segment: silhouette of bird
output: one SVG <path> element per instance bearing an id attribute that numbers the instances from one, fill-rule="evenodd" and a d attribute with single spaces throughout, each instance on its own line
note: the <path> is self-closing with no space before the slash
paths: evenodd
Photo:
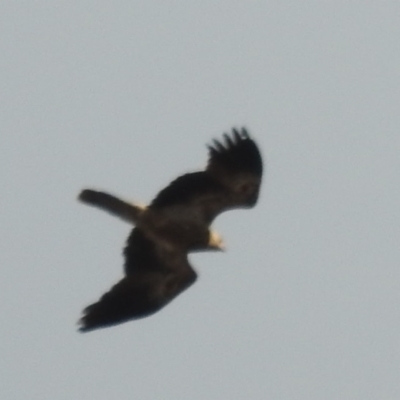
<path id="1" fill-rule="evenodd" d="M 90 189 L 83 190 L 78 197 L 80 201 L 104 210 L 136 226 L 128 238 L 124 253 L 125 261 L 124 268 L 125 276 L 95 303 L 85 308 L 80 322 L 80 331 L 88 331 L 148 316 L 158 311 L 197 280 L 197 275 L 188 260 L 188 253 L 197 251 L 220 250 L 224 248 L 221 236 L 209 227 L 219 213 L 236 208 L 252 208 L 258 200 L 263 169 L 262 158 L 258 147 L 244 128 L 240 131 L 233 129 L 231 136 L 224 134 L 224 141 L 214 140 L 212 145 L 208 146 L 209 158 L 205 170 L 180 176 L 159 192 L 149 207 L 127 202 L 107 193 Z"/>

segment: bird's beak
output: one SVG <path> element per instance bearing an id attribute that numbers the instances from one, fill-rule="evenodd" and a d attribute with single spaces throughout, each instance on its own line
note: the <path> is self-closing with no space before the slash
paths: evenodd
<path id="1" fill-rule="evenodd" d="M 213 231 L 211 231 L 210 234 L 209 242 L 209 246 L 214 249 L 220 251 L 226 251 L 226 248 L 222 238 L 217 232 Z"/>
<path id="2" fill-rule="evenodd" d="M 225 252 L 226 251 L 226 247 L 224 243 L 222 241 L 217 247 L 216 245 L 216 249 L 219 251 Z"/>

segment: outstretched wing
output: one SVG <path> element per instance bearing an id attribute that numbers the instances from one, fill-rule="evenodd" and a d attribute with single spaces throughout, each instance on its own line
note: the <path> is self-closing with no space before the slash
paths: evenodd
<path id="1" fill-rule="evenodd" d="M 243 128 L 240 132 L 234 129 L 232 136 L 224 134 L 225 143 L 215 140 L 213 145 L 209 147 L 209 160 L 206 170 L 230 192 L 232 196 L 231 201 L 233 207 L 251 207 L 255 205 L 258 198 L 263 169 L 262 158 L 257 145 L 250 137 L 247 131 Z"/>
<path id="2" fill-rule="evenodd" d="M 127 245 L 124 251 L 126 277 L 116 284 L 95 303 L 85 308 L 82 317 L 79 322 L 80 326 L 80 331 L 84 332 L 125 322 L 129 320 L 142 318 L 151 315 L 159 310 L 192 284 L 196 279 L 197 275 L 188 262 L 186 254 L 168 251 L 159 247 L 153 242 L 146 238 L 140 229 L 134 228 L 128 240 Z"/>
<path id="3" fill-rule="evenodd" d="M 149 207 L 159 209 L 178 206 L 183 211 L 191 210 L 195 214 L 200 214 L 205 223 L 210 223 L 218 214 L 229 209 L 254 207 L 258 199 L 263 169 L 262 158 L 256 143 L 250 137 L 247 131 L 243 128 L 240 132 L 234 128 L 231 136 L 224 134 L 224 141 L 214 140 L 213 145 L 209 146 L 209 160 L 205 171 L 187 174 L 179 177 L 159 193 Z"/>

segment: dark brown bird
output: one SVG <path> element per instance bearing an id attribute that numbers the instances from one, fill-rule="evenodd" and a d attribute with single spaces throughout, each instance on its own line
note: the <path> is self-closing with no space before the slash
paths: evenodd
<path id="1" fill-rule="evenodd" d="M 224 142 L 214 140 L 213 145 L 209 146 L 209 160 L 205 170 L 180 176 L 159 193 L 149 206 L 145 207 L 123 201 L 108 193 L 87 189 L 80 193 L 79 200 L 87 204 L 95 206 L 136 225 L 129 237 L 124 251 L 125 261 L 125 277 L 101 297 L 99 301 L 86 308 L 80 321 L 80 331 L 87 331 L 147 316 L 159 310 L 192 284 L 196 279 L 196 274 L 188 260 L 188 252 L 211 250 L 219 250 L 223 248 L 222 239 L 216 232 L 210 229 L 210 225 L 216 216 L 229 209 L 254 207 L 258 199 L 263 167 L 262 160 L 258 147 L 245 130 L 238 131 L 234 129 L 231 136 L 224 134 Z"/>

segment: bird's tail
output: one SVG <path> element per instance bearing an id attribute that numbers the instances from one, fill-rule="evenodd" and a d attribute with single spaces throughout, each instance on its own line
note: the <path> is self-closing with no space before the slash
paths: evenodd
<path id="1" fill-rule="evenodd" d="M 110 194 L 103 192 L 89 189 L 85 189 L 79 194 L 78 199 L 86 204 L 97 207 L 130 223 L 137 224 L 139 216 L 146 208 L 146 207 L 126 202 Z"/>

